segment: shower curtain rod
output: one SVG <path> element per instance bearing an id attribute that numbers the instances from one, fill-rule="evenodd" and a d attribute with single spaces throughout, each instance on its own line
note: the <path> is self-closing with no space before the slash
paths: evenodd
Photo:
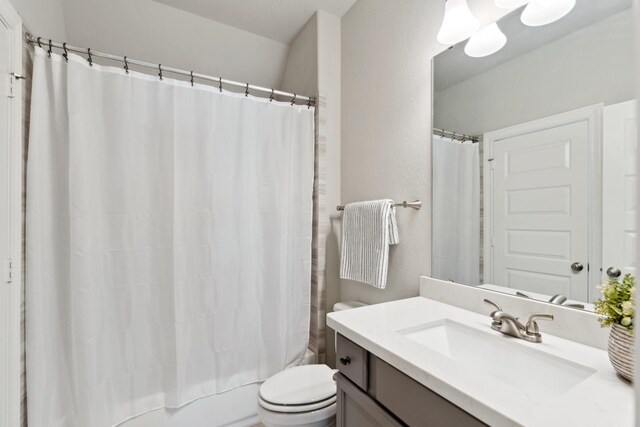
<path id="1" fill-rule="evenodd" d="M 315 98 L 288 92 L 230 80 L 219 77 L 210 76 L 189 71 L 129 58 L 126 56 L 118 56 L 102 52 L 94 51 L 89 48 L 83 48 L 62 43 L 40 37 L 35 37 L 29 33 L 25 33 L 25 38 L 27 42 L 33 45 L 37 45 L 51 53 L 53 48 L 61 49 L 64 51 L 63 56 L 70 52 L 87 55 L 87 59 L 92 65 L 92 57 L 98 57 L 125 63 L 124 68 L 128 74 L 128 66 L 131 64 L 139 66 L 158 70 L 160 79 L 165 71 L 175 74 L 189 77 L 192 84 L 193 85 L 195 79 L 217 83 L 219 89 L 222 91 L 222 86 L 227 85 L 245 89 L 245 95 L 248 95 L 250 90 L 268 94 L 271 101 L 274 96 L 292 97 L 290 101 L 292 105 L 298 101 L 305 101 L 309 107 L 315 104 Z"/>
<path id="2" fill-rule="evenodd" d="M 480 136 L 462 134 L 450 131 L 442 130 L 444 129 L 433 128 L 433 134 L 436 135 L 449 138 L 453 140 L 457 140 L 461 142 L 467 141 L 471 141 L 473 143 L 478 143 L 480 140 Z"/>

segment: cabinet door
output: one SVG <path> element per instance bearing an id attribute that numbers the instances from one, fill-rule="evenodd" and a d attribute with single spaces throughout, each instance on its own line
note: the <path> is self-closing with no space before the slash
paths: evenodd
<path id="1" fill-rule="evenodd" d="M 395 368 L 375 356 L 371 355 L 369 359 L 369 367 L 371 374 L 369 393 L 382 405 L 404 422 L 411 426 L 444 427 L 487 427 L 484 423 Z"/>
<path id="2" fill-rule="evenodd" d="M 393 416 L 380 406 L 372 399 L 351 382 L 343 375 L 339 373 L 336 374 L 337 390 L 337 413 L 336 415 L 337 427 L 399 427 L 404 425 L 396 420 Z"/>

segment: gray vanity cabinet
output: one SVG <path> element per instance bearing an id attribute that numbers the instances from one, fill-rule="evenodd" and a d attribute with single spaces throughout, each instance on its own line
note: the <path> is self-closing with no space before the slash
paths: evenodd
<path id="1" fill-rule="evenodd" d="M 336 353 L 336 365 L 340 372 L 335 376 L 337 384 L 337 427 L 393 427 L 397 426 L 454 427 L 466 427 L 487 426 L 482 422 L 458 407 L 338 333 Z"/>
<path id="2" fill-rule="evenodd" d="M 335 378 L 337 383 L 337 427 L 398 427 L 404 425 L 377 403 L 362 390 L 356 386 L 342 374 L 338 373 Z"/>

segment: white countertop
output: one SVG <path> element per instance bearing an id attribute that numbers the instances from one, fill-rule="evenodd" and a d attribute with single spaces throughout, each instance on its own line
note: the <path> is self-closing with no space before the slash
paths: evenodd
<path id="1" fill-rule="evenodd" d="M 611 366 L 605 351 L 543 333 L 543 343 L 531 343 L 506 336 L 514 345 L 528 346 L 594 369 L 594 374 L 562 395 L 547 399 L 535 399 L 513 386 L 496 380 L 482 371 L 475 370 L 413 341 L 397 332 L 401 329 L 443 319 L 451 319 L 481 331 L 503 336 L 500 332 L 490 330 L 490 317 L 422 297 L 407 299 L 327 314 L 328 326 L 479 419 L 492 426 L 614 426 L 622 427 L 634 425 L 634 387 L 618 377 Z M 527 368 L 523 366 L 521 375 L 527 375 Z"/>

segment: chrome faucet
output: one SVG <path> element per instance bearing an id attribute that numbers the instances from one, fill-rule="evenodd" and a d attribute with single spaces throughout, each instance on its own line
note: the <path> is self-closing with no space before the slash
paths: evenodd
<path id="1" fill-rule="evenodd" d="M 542 339 L 536 319 L 545 320 L 554 320 L 553 314 L 540 313 L 532 314 L 525 325 L 524 325 L 514 316 L 503 311 L 499 305 L 485 298 L 484 302 L 493 306 L 496 310 L 489 315 L 492 319 L 491 328 L 504 334 L 535 343 L 540 343 Z"/>

